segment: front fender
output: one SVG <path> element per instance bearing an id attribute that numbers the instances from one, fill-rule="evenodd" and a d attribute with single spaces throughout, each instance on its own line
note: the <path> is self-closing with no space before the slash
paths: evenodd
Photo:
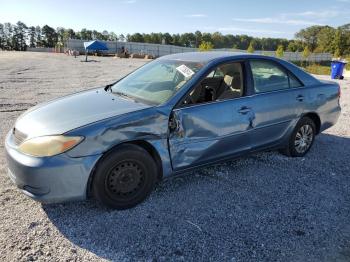
<path id="1" fill-rule="evenodd" d="M 138 141 L 145 141 L 154 147 L 160 157 L 162 162 L 163 174 L 165 176 L 169 175 L 172 171 L 169 154 L 167 138 L 168 132 L 168 116 L 156 110 L 148 110 L 152 112 L 137 112 L 106 120 L 76 129 L 65 134 L 74 136 L 78 135 L 86 137 L 83 142 L 71 150 L 66 153 L 71 157 L 79 157 L 95 155 L 100 155 L 105 153 L 119 145 L 124 143 Z"/>

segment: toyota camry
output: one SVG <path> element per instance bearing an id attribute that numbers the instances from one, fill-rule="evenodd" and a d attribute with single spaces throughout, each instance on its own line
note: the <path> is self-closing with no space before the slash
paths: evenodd
<path id="1" fill-rule="evenodd" d="M 164 56 L 145 65 L 121 79 L 104 87 L 97 88 L 70 95 L 33 107 L 20 116 L 6 138 L 5 147 L 10 178 L 28 196 L 41 202 L 49 203 L 84 199 L 91 197 L 112 208 L 123 209 L 132 207 L 143 201 L 153 190 L 157 182 L 166 177 L 206 165 L 238 157 L 248 153 L 264 150 L 277 150 L 291 157 L 302 157 L 309 151 L 315 140 L 315 136 L 336 123 L 340 113 L 339 99 L 341 90 L 337 83 L 318 80 L 293 64 L 276 58 L 257 55 L 225 52 L 196 52 Z"/>

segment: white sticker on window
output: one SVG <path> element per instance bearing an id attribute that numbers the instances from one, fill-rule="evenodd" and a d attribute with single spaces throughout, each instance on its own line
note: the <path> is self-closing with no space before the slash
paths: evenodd
<path id="1" fill-rule="evenodd" d="M 180 67 L 175 68 L 186 77 L 190 77 L 195 73 L 192 70 L 185 65 L 183 64 L 183 65 L 178 66 Z"/>

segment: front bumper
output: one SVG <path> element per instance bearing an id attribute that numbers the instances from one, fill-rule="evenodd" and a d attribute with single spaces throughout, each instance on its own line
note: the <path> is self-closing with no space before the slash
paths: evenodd
<path id="1" fill-rule="evenodd" d="M 39 158 L 26 155 L 19 152 L 13 145 L 10 134 L 8 134 L 5 143 L 5 150 L 8 167 L 8 173 L 10 177 L 19 188 L 28 196 L 40 202 L 49 203 L 54 203 L 75 200 L 81 200 L 86 199 L 87 193 L 88 180 L 93 168 L 101 155 L 96 155 L 78 158 L 73 158 L 64 153 L 56 156 Z"/>

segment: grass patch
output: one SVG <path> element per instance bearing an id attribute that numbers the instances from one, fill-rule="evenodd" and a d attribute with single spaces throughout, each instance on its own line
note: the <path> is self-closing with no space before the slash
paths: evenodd
<path id="1" fill-rule="evenodd" d="M 350 71 L 350 56 L 348 56 L 344 59 L 349 63 L 347 63 L 346 68 L 346 70 Z"/>
<path id="2" fill-rule="evenodd" d="M 323 61 L 316 63 L 317 62 L 298 61 L 293 61 L 294 64 L 302 68 L 309 73 L 319 75 L 330 75 L 331 71 L 331 61 Z"/>
<path id="3" fill-rule="evenodd" d="M 310 64 L 312 65 L 307 65 L 302 67 L 308 72 L 312 74 L 321 75 L 329 75 L 331 74 L 331 70 L 330 66 L 327 66 L 315 64 Z"/>

